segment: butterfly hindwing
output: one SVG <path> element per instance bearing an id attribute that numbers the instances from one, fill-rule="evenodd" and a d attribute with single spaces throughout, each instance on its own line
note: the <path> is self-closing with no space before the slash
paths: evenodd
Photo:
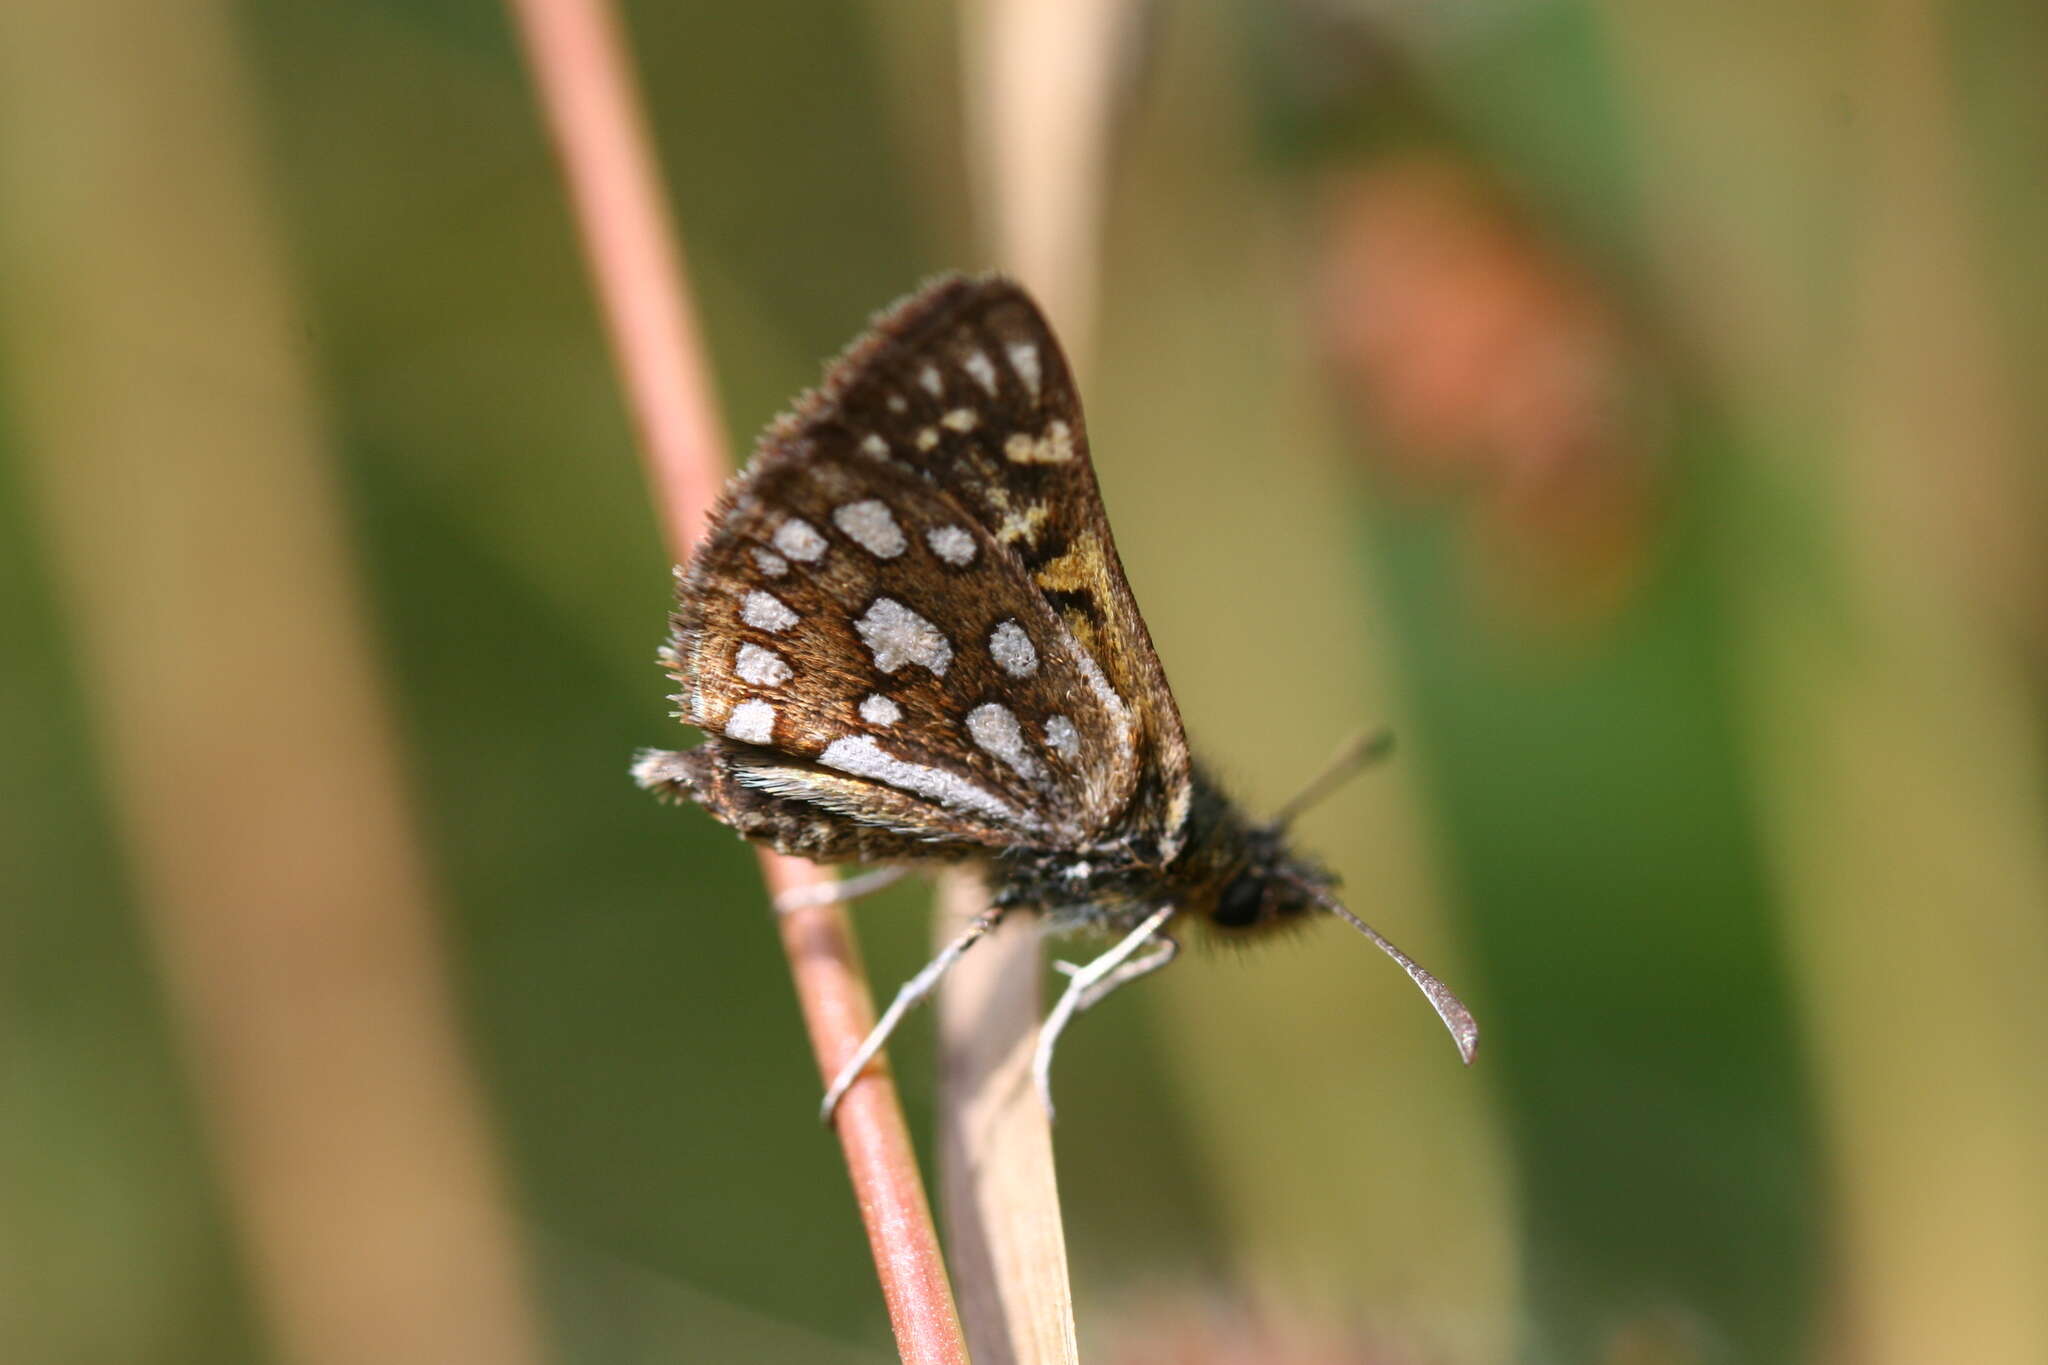
<path id="1" fill-rule="evenodd" d="M 992 535 L 945 490 L 910 468 L 851 449 L 835 432 L 777 430 L 735 486 L 683 585 L 672 655 L 686 719 L 715 735 L 733 778 L 755 791 L 929 842 L 989 846 L 1078 846 L 1123 805 L 1135 723 L 1117 695 L 1089 666 L 1062 622 Z"/>
<path id="2" fill-rule="evenodd" d="M 843 815 L 816 802 L 777 796 L 746 784 L 734 760 L 744 747 L 713 737 L 690 751 L 643 750 L 636 758 L 632 773 L 642 787 L 668 800 L 693 800 L 744 837 L 773 846 L 779 851 L 826 863 L 892 861 L 930 855 L 928 842 L 911 833 Z M 862 793 L 872 799 L 878 792 Z"/>

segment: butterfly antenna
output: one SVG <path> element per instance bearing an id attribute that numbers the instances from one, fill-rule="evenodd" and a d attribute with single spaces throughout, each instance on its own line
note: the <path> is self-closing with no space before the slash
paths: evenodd
<path id="1" fill-rule="evenodd" d="M 1394 747 L 1394 736 L 1390 729 L 1383 727 L 1373 731 L 1360 732 L 1344 743 L 1314 778 L 1295 796 L 1283 805 L 1270 822 L 1269 828 L 1277 831 L 1285 829 L 1305 811 L 1327 797 L 1345 782 L 1367 767 L 1387 757 Z"/>
<path id="2" fill-rule="evenodd" d="M 1464 1063 L 1468 1065 L 1474 1060 L 1478 1038 L 1478 1025 L 1469 1010 L 1444 984 L 1371 926 L 1321 888 L 1305 881 L 1295 880 L 1296 884 L 1321 905 L 1356 928 L 1399 965 L 1426 997 L 1452 1036 Z"/>

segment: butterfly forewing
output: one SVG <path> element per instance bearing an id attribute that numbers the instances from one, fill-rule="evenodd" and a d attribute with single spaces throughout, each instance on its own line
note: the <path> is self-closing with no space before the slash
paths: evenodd
<path id="1" fill-rule="evenodd" d="M 1171 859 L 1187 814 L 1190 770 L 1178 715 L 1117 560 L 1091 466 L 1079 402 L 1064 356 L 1034 304 L 1006 280 L 946 278 L 881 317 L 791 414 L 772 424 L 684 581 L 672 655 L 686 718 L 717 737 L 710 755 L 728 813 L 759 817 L 762 801 L 775 809 L 755 827 L 790 845 L 791 809 L 807 809 L 930 843 L 1079 849 L 1129 834 Z M 838 847 L 809 825 L 805 847 Z"/>
<path id="2" fill-rule="evenodd" d="M 910 467 L 946 490 L 1016 563 L 1033 590 L 1057 613 L 1075 642 L 1136 720 L 1136 744 L 1118 758 L 1132 767 L 1113 784 L 1126 795 L 1125 824 L 1160 834 L 1162 856 L 1171 858 L 1186 818 L 1191 767 L 1180 718 L 1119 562 L 1093 471 L 1078 393 L 1063 353 L 1041 313 L 1021 289 L 1001 278 L 948 279 L 928 287 L 886 314 L 833 368 L 822 390 L 805 401 L 782 428 Z"/>

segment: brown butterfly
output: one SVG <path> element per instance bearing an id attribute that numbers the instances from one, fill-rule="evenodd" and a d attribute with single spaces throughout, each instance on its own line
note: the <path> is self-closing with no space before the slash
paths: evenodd
<path id="1" fill-rule="evenodd" d="M 1054 930 L 1117 934 L 1116 946 L 1077 968 L 1042 1031 L 1034 1072 L 1048 1109 L 1051 1050 L 1072 1016 L 1176 956 L 1175 923 L 1196 921 L 1225 936 L 1252 935 L 1323 909 L 1356 927 L 1395 960 L 1428 997 L 1469 1063 L 1478 1037 L 1473 1017 L 1444 986 L 1335 899 L 1329 873 L 1287 849 L 1284 830 L 1309 793 L 1268 824 L 1251 823 L 1191 759 L 1176 704 L 1122 571 L 1094 475 L 1075 380 L 1043 316 L 1018 285 L 995 277 L 939 279 L 886 312 L 766 434 L 717 511 L 711 533 L 685 573 L 662 661 L 681 687 L 679 716 L 708 736 L 692 751 L 643 751 L 633 771 L 641 785 L 667 797 L 692 799 L 745 837 L 815 861 L 884 864 L 882 872 L 839 882 L 834 899 L 860 894 L 916 863 L 971 860 L 986 873 L 993 906 L 907 984 L 824 1097 L 825 1116 L 946 969 L 1007 914 L 1032 913 Z"/>

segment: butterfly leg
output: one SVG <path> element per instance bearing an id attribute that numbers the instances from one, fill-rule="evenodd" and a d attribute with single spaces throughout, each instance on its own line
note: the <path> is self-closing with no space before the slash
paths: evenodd
<path id="1" fill-rule="evenodd" d="M 910 869 L 904 866 L 884 866 L 848 877 L 793 889 L 779 894 L 774 898 L 774 909 L 781 914 L 826 905 L 846 903 L 880 891 L 900 880 Z"/>
<path id="2" fill-rule="evenodd" d="M 1181 946 L 1179 941 L 1161 934 L 1146 952 L 1133 957 L 1094 985 L 1077 1003 L 1075 1014 L 1084 1013 L 1123 985 L 1167 966 L 1178 956 Z M 1066 961 L 1056 961 L 1051 965 L 1063 974 L 1072 977 L 1084 970 L 1084 965 Z"/>
<path id="3" fill-rule="evenodd" d="M 977 917 L 964 932 L 949 943 L 922 969 L 900 988 L 895 998 L 852 1057 L 838 1072 L 822 1101 L 820 1115 L 829 1124 L 840 1101 L 859 1078 L 907 1013 L 928 997 L 941 979 L 966 951 L 996 926 L 1004 912 L 995 910 Z"/>
<path id="4" fill-rule="evenodd" d="M 1178 948 L 1163 953 L 1156 949 L 1138 962 L 1130 961 L 1176 913 L 1176 907 L 1168 906 L 1156 911 L 1110 950 L 1071 972 L 1068 987 L 1042 1026 L 1033 1065 L 1033 1076 L 1049 1119 L 1055 1114 L 1050 1089 L 1050 1069 L 1054 1048 L 1065 1027 L 1077 1013 L 1100 1000 L 1109 991 L 1172 960 Z M 1125 972 L 1142 964 L 1144 971 Z"/>

